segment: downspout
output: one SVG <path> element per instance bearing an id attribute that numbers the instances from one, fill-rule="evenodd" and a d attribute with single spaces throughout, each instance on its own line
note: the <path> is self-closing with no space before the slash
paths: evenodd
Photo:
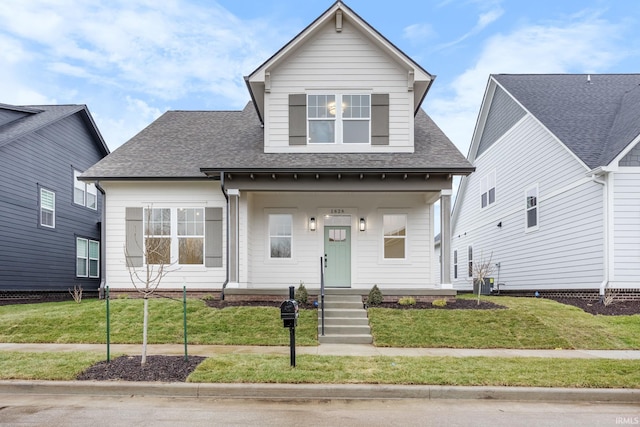
<path id="1" fill-rule="evenodd" d="M 103 299 L 105 296 L 104 294 L 106 286 L 106 258 L 105 260 L 106 249 L 106 192 L 100 185 L 99 181 L 95 181 L 95 185 L 102 195 L 101 223 L 100 236 L 100 252 L 101 250 L 100 259 L 100 275 L 101 279 L 99 287 L 99 299 Z"/>
<path id="2" fill-rule="evenodd" d="M 597 173 L 592 173 L 591 178 L 592 181 L 603 186 L 604 204 L 603 220 L 604 224 L 603 230 L 604 248 L 603 246 L 604 262 L 604 276 L 599 288 L 600 302 L 604 302 L 605 292 L 609 282 L 609 238 L 608 215 L 608 188 L 606 180 L 599 180 Z"/>
<path id="3" fill-rule="evenodd" d="M 229 282 L 230 276 L 230 223 L 229 219 L 230 211 L 230 203 L 228 194 L 225 185 L 224 172 L 221 170 L 220 175 L 221 190 L 226 200 L 226 277 L 224 282 L 222 285 L 221 296 L 221 300 L 224 300 L 224 292 L 226 287 Z"/>

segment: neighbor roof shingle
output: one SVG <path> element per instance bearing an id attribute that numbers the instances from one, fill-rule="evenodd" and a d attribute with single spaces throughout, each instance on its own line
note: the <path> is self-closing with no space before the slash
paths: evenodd
<path id="1" fill-rule="evenodd" d="M 607 165 L 640 134 L 640 74 L 575 74 L 519 75 L 499 74 L 493 76 L 497 82 L 513 96 L 579 158 L 591 169 Z"/>

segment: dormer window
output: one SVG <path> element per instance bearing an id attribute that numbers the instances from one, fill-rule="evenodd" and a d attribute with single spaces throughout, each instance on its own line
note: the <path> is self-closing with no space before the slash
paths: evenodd
<path id="1" fill-rule="evenodd" d="M 367 94 L 310 94 L 307 99 L 308 141 L 311 144 L 371 144 L 371 96 Z"/>

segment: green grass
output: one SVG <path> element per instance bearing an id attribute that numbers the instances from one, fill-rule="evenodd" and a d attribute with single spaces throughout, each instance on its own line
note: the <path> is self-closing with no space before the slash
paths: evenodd
<path id="1" fill-rule="evenodd" d="M 369 308 L 369 317 L 375 344 L 384 347 L 438 347 L 461 348 L 566 349 L 640 349 L 640 315 L 628 316 L 594 316 L 574 307 L 563 305 L 551 300 L 527 298 L 499 297 L 483 297 L 482 299 L 494 302 L 509 308 L 493 310 L 398 310 L 379 308 Z"/>
<path id="2" fill-rule="evenodd" d="M 0 311 L 0 342 L 23 343 L 106 343 L 106 302 L 99 300 L 84 300 L 80 305 L 72 301 L 51 303 L 1 306 Z M 187 303 L 187 335 L 189 344 L 264 345 L 289 345 L 289 331 L 282 326 L 279 309 L 275 307 L 230 307 L 222 309 L 208 308 L 202 300 L 190 299 Z M 182 343 L 184 339 L 183 330 L 183 302 L 167 299 L 150 299 L 149 304 L 149 343 Z M 142 343 L 143 303 L 142 299 L 118 299 L 110 301 L 110 343 Z M 317 345 L 317 310 L 301 310 L 296 336 L 297 345 Z"/>
<path id="3" fill-rule="evenodd" d="M 59 352 L 55 353 L 51 352 L 45 353 L 8 352 L 0 351 L 0 379 L 7 380 L 11 379 L 28 380 L 74 380 L 79 374 L 92 365 L 104 359 L 103 355 L 89 352 Z"/>
<path id="4" fill-rule="evenodd" d="M 440 385 L 473 386 L 525 386 L 591 388 L 638 388 L 640 384 L 640 360 L 584 359 L 506 358 L 471 357 L 464 358 L 446 357 L 362 357 L 302 355 L 296 358 L 296 368 L 290 367 L 289 355 L 221 354 L 204 360 L 189 377 L 187 381 L 197 383 L 275 383 Z M 73 380 L 83 371 L 104 358 L 104 354 L 87 352 L 50 352 L 36 353 L 0 351 L 0 380 Z"/>
<path id="5" fill-rule="evenodd" d="M 295 368 L 289 367 L 289 357 L 272 355 L 235 354 L 231 355 L 220 355 L 205 359 L 187 379 L 191 382 L 220 383 L 308 383 L 331 384 L 404 384 L 475 386 L 523 386 L 601 388 L 637 388 L 640 384 L 640 361 L 634 360 L 583 359 L 503 358 L 473 357 L 466 358 L 444 357 L 344 357 L 308 355 L 297 356 Z"/>

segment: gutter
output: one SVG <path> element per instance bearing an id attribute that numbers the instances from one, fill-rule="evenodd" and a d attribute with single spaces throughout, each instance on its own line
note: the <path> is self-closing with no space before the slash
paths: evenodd
<path id="1" fill-rule="evenodd" d="M 222 285 L 221 296 L 221 300 L 224 300 L 224 292 L 226 287 L 229 282 L 230 278 L 230 220 L 229 222 L 230 209 L 229 198 L 227 190 L 225 187 L 224 171 L 220 171 L 220 178 L 221 190 L 226 200 L 226 277 L 224 282 Z"/>
<path id="2" fill-rule="evenodd" d="M 607 181 L 599 179 L 597 178 L 607 173 L 601 167 L 592 171 L 591 176 L 591 181 L 595 183 L 603 186 L 603 220 L 604 224 L 603 231 L 604 248 L 603 246 L 604 261 L 603 266 L 604 270 L 603 279 L 599 287 L 600 302 L 604 302 L 605 291 L 609 283 L 609 239 L 608 216 L 608 190 Z"/>
<path id="3" fill-rule="evenodd" d="M 101 223 L 100 236 L 100 248 L 101 252 L 100 261 L 100 276 L 101 278 L 99 288 L 99 299 L 105 299 L 106 277 L 106 262 L 105 258 L 106 250 L 106 203 L 107 199 L 105 190 L 100 186 L 99 180 L 96 180 L 94 184 L 99 191 L 102 195 Z"/>

